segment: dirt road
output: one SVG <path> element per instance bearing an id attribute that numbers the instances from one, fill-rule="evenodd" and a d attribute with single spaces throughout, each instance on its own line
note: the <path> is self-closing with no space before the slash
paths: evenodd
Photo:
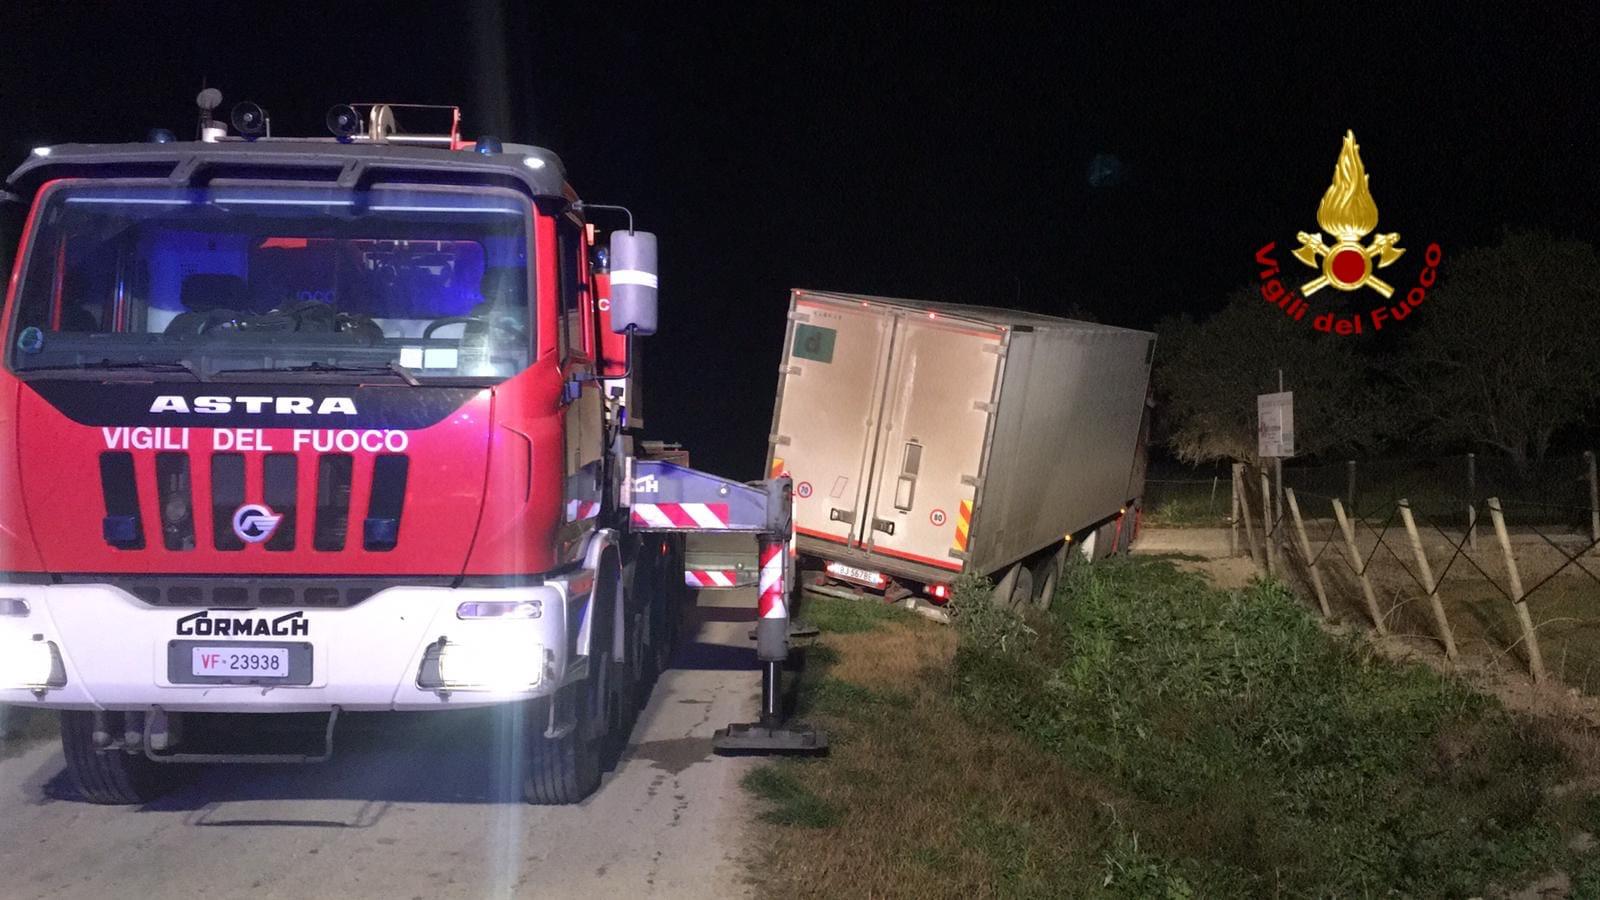
<path id="1" fill-rule="evenodd" d="M 532 807 L 517 799 L 510 736 L 503 720 L 483 712 L 415 717 L 349 715 L 341 720 L 335 759 L 318 767 L 211 767 L 195 784 L 143 808 L 98 807 L 75 801 L 57 744 L 42 741 L 0 762 L 0 890 L 6 898 L 371 897 L 397 898 L 480 897 L 604 898 L 745 896 L 742 832 L 747 810 L 738 782 L 748 762 L 712 756 L 710 740 L 716 727 L 753 719 L 759 694 L 753 649 L 747 635 L 754 618 L 754 596 L 749 590 L 701 594 L 698 632 L 658 683 L 622 760 L 595 795 L 575 808 Z"/>

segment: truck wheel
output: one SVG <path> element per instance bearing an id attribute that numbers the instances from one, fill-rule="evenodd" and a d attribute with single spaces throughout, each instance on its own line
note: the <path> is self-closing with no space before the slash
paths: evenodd
<path id="1" fill-rule="evenodd" d="M 100 751 L 93 746 L 94 713 L 89 711 L 62 711 L 60 715 L 61 740 L 69 774 L 81 798 L 91 803 L 106 805 L 142 804 L 151 801 L 171 789 L 176 772 L 167 764 L 153 762 L 142 755 L 133 755 L 120 750 Z"/>
<path id="2" fill-rule="evenodd" d="M 1019 565 L 1013 565 L 1005 571 L 991 592 L 990 597 L 991 603 L 1002 608 L 1009 608 L 1015 589 L 1016 582 L 1022 567 Z"/>
<path id="3" fill-rule="evenodd" d="M 530 703 L 525 727 L 529 738 L 529 756 L 523 789 L 526 802 L 539 805 L 563 805 L 578 803 L 598 787 L 601 775 L 599 742 L 586 737 L 595 700 L 594 693 L 598 678 L 593 676 L 563 692 L 568 696 L 551 698 L 550 703 L 574 703 L 574 727 L 562 737 L 553 739 L 544 736 L 549 706 Z"/>
<path id="4" fill-rule="evenodd" d="M 1069 562 L 1069 556 L 1072 551 L 1071 544 L 1061 543 L 1056 550 L 1048 555 L 1043 562 L 1043 587 L 1035 602 L 1040 611 L 1048 611 L 1053 603 L 1063 569 Z"/>
<path id="5" fill-rule="evenodd" d="M 1007 604 L 1010 609 L 1019 610 L 1033 603 L 1035 581 L 1032 571 L 1025 565 L 1018 563 L 1011 595 Z"/>
<path id="6" fill-rule="evenodd" d="M 1077 544 L 1078 552 L 1082 562 L 1092 562 L 1100 558 L 1103 554 L 1099 545 L 1100 529 L 1097 528 L 1088 532 Z"/>
<path id="7" fill-rule="evenodd" d="M 1116 519 L 1105 523 L 1100 526 L 1097 540 L 1098 544 L 1098 551 L 1096 559 L 1105 559 L 1115 555 L 1126 555 L 1126 541 L 1121 540 L 1120 525 Z"/>

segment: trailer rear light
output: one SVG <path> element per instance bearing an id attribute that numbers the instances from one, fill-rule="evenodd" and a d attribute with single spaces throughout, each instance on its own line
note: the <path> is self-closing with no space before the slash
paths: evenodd
<path id="1" fill-rule="evenodd" d="M 54 643 L 38 639 L 28 639 L 20 637 L 0 640 L 0 688 L 36 690 L 63 687 L 66 683 L 64 667 L 59 651 Z"/>
<path id="2" fill-rule="evenodd" d="M 542 617 L 542 601 L 535 599 L 516 601 L 474 601 L 462 603 L 458 606 L 456 613 L 458 619 L 468 620 L 475 619 L 536 619 Z"/>
<path id="3" fill-rule="evenodd" d="M 20 598 L 0 598 L 0 617 L 25 617 L 29 615 L 30 608 L 27 602 Z"/>
<path id="4" fill-rule="evenodd" d="M 835 562 L 830 562 L 825 565 L 825 570 L 830 576 L 876 588 L 882 588 L 887 586 L 889 578 L 881 573 Z"/>
<path id="5" fill-rule="evenodd" d="M 948 601 L 951 591 L 950 586 L 946 584 L 932 584 L 926 586 L 926 591 L 927 595 L 940 602 L 944 602 Z"/>

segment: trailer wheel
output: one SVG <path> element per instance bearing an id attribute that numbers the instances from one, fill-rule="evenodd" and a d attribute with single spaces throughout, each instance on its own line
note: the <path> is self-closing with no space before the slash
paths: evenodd
<path id="1" fill-rule="evenodd" d="M 175 785 L 177 770 L 167 764 L 153 762 L 144 756 L 130 754 L 121 750 L 98 751 L 93 743 L 94 713 L 90 711 L 62 711 L 60 715 L 61 740 L 69 774 L 81 798 L 94 804 L 111 805 L 144 804 L 167 792 Z"/>
<path id="2" fill-rule="evenodd" d="M 1032 571 L 1027 565 L 1020 563 L 1014 567 L 1015 575 L 1010 595 L 1006 603 L 1007 608 L 1018 610 L 1032 604 L 1034 597 L 1034 589 L 1036 582 Z"/>
<path id="3" fill-rule="evenodd" d="M 1071 544 L 1062 543 L 1053 553 L 1046 557 L 1043 587 L 1035 602 L 1040 611 L 1048 611 L 1053 602 L 1063 569 L 1070 562 Z"/>
<path id="4" fill-rule="evenodd" d="M 1089 531 L 1077 544 L 1078 552 L 1083 562 L 1092 562 L 1101 557 L 1099 545 L 1100 529 L 1096 528 Z"/>

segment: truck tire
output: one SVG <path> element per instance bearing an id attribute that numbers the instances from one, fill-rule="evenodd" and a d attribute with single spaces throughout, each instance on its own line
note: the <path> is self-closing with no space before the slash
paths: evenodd
<path id="1" fill-rule="evenodd" d="M 80 797 L 90 803 L 105 805 L 143 804 L 155 799 L 174 787 L 176 772 L 169 765 L 152 761 L 142 755 L 133 755 L 120 750 L 100 751 L 93 746 L 94 713 L 90 711 L 61 711 L 60 716 L 61 741 L 68 771 Z"/>
<path id="2" fill-rule="evenodd" d="M 1020 610 L 1033 603 L 1035 586 L 1036 582 L 1031 569 L 1020 563 L 1016 567 L 1016 574 L 1013 585 L 1012 592 L 1007 604 L 1010 609 Z"/>
<path id="3" fill-rule="evenodd" d="M 612 749 L 614 718 L 618 713 L 617 670 L 612 653 L 616 611 L 615 590 L 621 587 L 621 569 L 613 553 L 603 556 L 594 585 L 588 673 L 582 682 L 565 687 L 550 703 L 572 703 L 573 728 L 559 738 L 546 738 L 543 732 L 549 717 L 537 713 L 541 709 L 548 713 L 548 706 L 536 705 L 525 726 L 529 739 L 528 769 L 524 781 L 524 796 L 528 802 L 540 805 L 561 805 L 578 803 L 598 788 L 607 751 Z M 595 724 L 602 726 L 595 734 Z"/>
<path id="4" fill-rule="evenodd" d="M 529 715 L 524 727 L 529 739 L 529 753 L 523 789 L 526 802 L 538 805 L 565 805 L 580 802 L 598 787 L 601 775 L 599 742 L 587 737 L 598 677 L 591 677 L 568 689 L 569 697 L 564 701 L 574 703 L 574 727 L 562 737 L 553 739 L 545 737 L 544 732 L 548 718 L 548 706 L 535 703 L 528 706 Z M 564 702 L 558 698 L 551 698 L 551 703 Z"/>
<path id="5" fill-rule="evenodd" d="M 1071 545 L 1062 542 L 1055 551 L 1047 556 L 1044 563 L 1043 587 L 1035 601 L 1037 607 L 1042 611 L 1047 611 L 1052 606 L 1063 569 L 1069 562 L 1069 555 L 1072 551 Z"/>

